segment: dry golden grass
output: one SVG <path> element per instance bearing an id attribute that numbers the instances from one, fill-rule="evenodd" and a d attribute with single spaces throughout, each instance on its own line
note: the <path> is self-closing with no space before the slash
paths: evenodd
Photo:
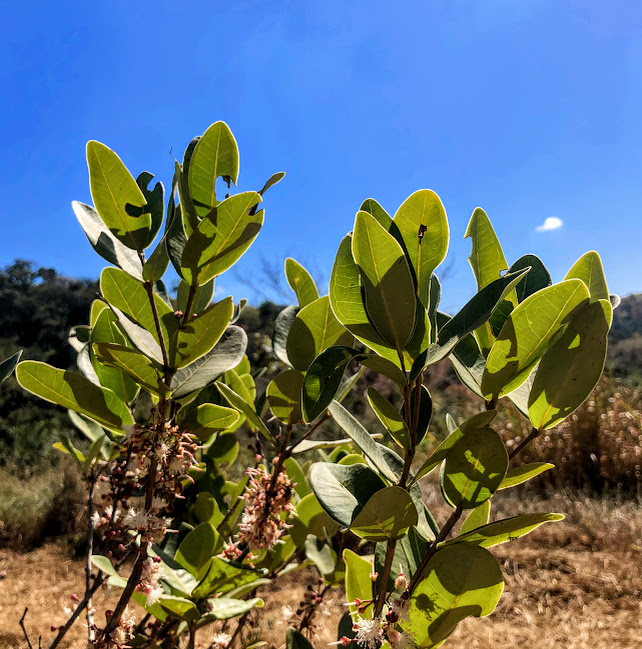
<path id="1" fill-rule="evenodd" d="M 642 508 L 635 503 L 572 497 L 567 492 L 552 499 L 540 500 L 528 495 L 506 496 L 496 504 L 494 517 L 502 517 L 526 511 L 564 511 L 568 517 L 564 522 L 545 526 L 519 541 L 494 548 L 494 553 L 502 563 L 507 585 L 498 608 L 489 618 L 465 620 L 446 644 L 454 649 L 516 649 L 530 645 L 538 649 L 638 649 L 642 644 Z M 84 577 L 82 561 L 69 559 L 64 548 L 51 544 L 27 554 L 6 550 L 0 551 L 0 573 L 5 575 L 0 584 L 0 649 L 26 648 L 18 623 L 25 606 L 30 608 L 26 624 L 33 639 L 42 634 L 45 647 L 53 636 L 48 626 L 64 621 L 63 606 L 68 605 L 71 592 L 81 593 Z M 282 647 L 287 626 L 307 585 L 315 580 L 312 570 L 289 576 L 263 589 L 259 594 L 265 598 L 266 607 L 257 611 L 256 624 L 246 638 L 246 644 L 262 640 L 277 648 Z M 336 638 L 336 624 L 344 611 L 341 592 L 332 592 L 316 617 L 312 643 L 320 649 Z M 84 647 L 84 629 L 78 624 L 65 647 Z M 199 646 L 206 648 L 215 629 L 206 629 L 198 639 Z M 100 616 L 108 603 L 101 592 L 95 601 Z M 437 511 L 440 520 L 447 513 Z"/>

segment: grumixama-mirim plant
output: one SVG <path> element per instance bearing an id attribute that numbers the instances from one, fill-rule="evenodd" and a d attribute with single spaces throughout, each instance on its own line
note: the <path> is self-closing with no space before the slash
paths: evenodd
<path id="1" fill-rule="evenodd" d="M 24 389 L 65 408 L 89 442 L 80 451 L 66 436 L 55 446 L 75 459 L 87 485 L 88 544 L 85 594 L 71 603 L 66 622 L 53 613 L 50 649 L 57 647 L 73 624 L 83 619 L 89 647 L 194 647 L 206 636 L 211 647 L 246 646 L 250 641 L 245 631 L 263 603 L 261 587 L 293 571 L 314 566 L 319 585 L 309 589 L 284 638 L 289 648 L 309 649 L 313 617 L 327 591 L 345 586 L 346 612 L 338 625 L 337 644 L 361 649 L 438 647 L 465 617 L 491 614 L 501 595 L 504 580 L 491 546 L 517 538 L 562 514 L 538 512 L 490 522 L 492 496 L 553 468 L 550 463 L 519 464 L 520 452 L 529 442 L 567 417 L 587 398 L 602 373 L 615 296 L 610 297 L 598 254 L 587 252 L 555 285 L 542 261 L 529 254 L 508 265 L 486 213 L 475 208 L 466 232 L 472 243 L 471 264 L 479 290 L 455 316 L 439 311 L 441 288 L 436 271 L 446 255 L 450 232 L 444 207 L 433 190 L 415 191 L 391 217 L 373 198 L 364 201 L 339 246 L 326 296 L 320 297 L 311 275 L 292 258 L 285 261 L 285 273 L 299 303 L 283 309 L 276 322 L 272 347 L 284 370 L 257 392 L 258 367 L 249 366 L 246 332 L 235 323 L 246 301 L 235 304 L 231 296 L 213 302 L 215 279 L 235 264 L 256 238 L 264 222 L 263 195 L 285 175 L 275 173 L 259 192 L 230 193 L 238 178 L 240 154 L 227 124 L 218 121 L 188 145 L 182 163 L 176 163 L 167 205 L 163 186 L 145 171 L 134 179 L 115 152 L 94 140 L 86 146 L 93 207 L 74 201 L 73 210 L 95 251 L 110 264 L 100 276 L 100 296 L 92 305 L 88 324 L 73 328 L 69 340 L 78 352 L 78 371 L 65 371 L 29 359 L 16 365 L 16 377 Z M 432 365 L 449 357 L 461 381 L 481 399 L 482 411 L 464 422 L 446 418 L 449 435 L 438 443 L 431 435 L 432 399 L 422 380 Z M 365 367 L 387 378 L 399 393 L 391 400 L 370 386 L 366 397 L 388 436 L 372 435 L 343 404 Z M 526 439 L 514 440 L 493 427 L 496 413 L 509 398 L 533 427 Z M 438 525 L 424 501 L 421 478 L 438 469 L 441 494 L 453 513 Z M 120 590 L 113 610 L 95 610 L 91 598 L 105 584 Z M 251 436 L 250 468 L 238 468 L 239 439 Z M 163 278 L 170 265 L 181 280 L 175 294 L 169 294 Z M 325 424 L 341 428 L 344 439 L 324 441 Z M 17 357 L 3 364 L 3 376 L 13 371 Z M 297 462 L 306 451 L 315 461 Z"/>

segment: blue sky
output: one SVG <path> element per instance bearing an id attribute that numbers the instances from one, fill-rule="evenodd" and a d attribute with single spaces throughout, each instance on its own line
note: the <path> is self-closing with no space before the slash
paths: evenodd
<path id="1" fill-rule="evenodd" d="M 103 265 L 87 242 L 70 209 L 71 200 L 91 201 L 84 150 L 87 139 L 99 139 L 117 152 L 135 176 L 146 169 L 169 185 L 172 171 L 171 148 L 179 159 L 191 138 L 219 119 L 229 123 L 242 152 L 239 189 L 258 189 L 272 172 L 286 170 L 287 178 L 266 196 L 266 226 L 237 269 L 254 285 L 263 260 L 276 269 L 291 255 L 327 279 L 337 246 L 363 199 L 374 196 L 391 213 L 414 190 L 430 187 L 442 197 L 451 223 L 450 269 L 444 287 L 444 307 L 459 306 L 475 291 L 467 260 L 471 242 L 462 238 L 472 210 L 481 205 L 491 218 L 510 263 L 528 251 L 540 255 L 558 281 L 580 254 L 593 248 L 601 252 L 611 290 L 624 294 L 642 290 L 642 6 L 639 2 L 538 0 L 349 1 L 123 2 L 29 2 L 4 4 L 0 111 L 2 212 L 0 266 L 19 256 L 70 275 L 97 277 Z M 219 291 L 261 299 L 229 272 L 219 279 Z M 551 216 L 563 221 L 558 229 L 536 231 Z"/>

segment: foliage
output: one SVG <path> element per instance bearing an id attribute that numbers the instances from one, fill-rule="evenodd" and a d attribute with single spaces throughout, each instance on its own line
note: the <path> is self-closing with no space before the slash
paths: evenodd
<path id="1" fill-rule="evenodd" d="M 422 189 L 405 200 L 393 218 L 372 198 L 364 202 L 337 253 L 327 296 L 320 296 L 310 274 L 294 260 L 286 260 L 286 276 L 299 301 L 277 316 L 271 347 L 284 368 L 261 390 L 247 352 L 247 335 L 237 324 L 243 304 L 234 305 L 231 297 L 212 303 L 215 279 L 232 266 L 254 241 L 263 223 L 263 194 L 284 175 L 275 174 L 259 192 L 229 193 L 238 176 L 238 148 L 228 126 L 219 121 L 189 145 L 175 172 L 165 212 L 162 186 L 146 171 L 134 179 L 115 153 L 97 141 L 88 143 L 90 185 L 95 207 L 74 202 L 74 210 L 94 249 L 112 264 L 100 276 L 100 297 L 91 304 L 89 324 L 73 330 L 79 373 L 28 359 L 17 365 L 16 378 L 27 391 L 69 409 L 73 423 L 89 441 L 83 450 L 64 434 L 55 446 L 76 461 L 88 485 L 89 544 L 86 594 L 51 644 L 53 649 L 84 610 L 90 646 L 178 647 L 182 640 L 193 649 L 199 630 L 238 617 L 233 636 L 219 641 L 229 647 L 241 633 L 250 612 L 263 604 L 256 590 L 283 574 L 314 565 L 322 586 L 301 604 L 299 624 L 286 635 L 289 648 L 310 645 L 303 635 L 325 590 L 345 583 L 350 610 L 339 624 L 339 644 L 373 648 L 438 647 L 465 617 L 489 615 L 504 590 L 500 566 L 488 548 L 522 536 L 543 523 L 562 519 L 561 514 L 537 512 L 490 522 L 491 500 L 496 492 L 527 481 L 551 466 L 521 466 L 514 461 L 529 443 L 571 415 L 590 394 L 604 366 L 612 305 L 597 253 L 588 253 L 575 263 L 562 283 L 553 284 L 542 262 L 530 254 L 508 266 L 487 214 L 475 209 L 466 234 L 472 241 L 471 263 L 479 292 L 454 316 L 439 311 L 441 287 L 435 272 L 448 253 L 449 229 L 445 209 L 436 193 Z M 447 419 L 448 436 L 428 453 L 421 441 L 430 437 L 434 400 L 424 382 L 425 372 L 450 357 L 463 384 L 483 399 L 483 409 L 464 420 Z M 395 399 L 373 385 L 367 398 L 388 437 L 373 435 L 345 403 L 362 370 L 373 370 L 390 383 Z M 497 413 L 508 397 L 532 427 L 525 439 L 512 444 L 496 430 Z M 438 525 L 424 499 L 419 481 L 436 470 L 449 519 Z M 123 590 L 114 609 L 101 623 L 92 611 L 91 596 L 103 582 Z M 254 459 L 241 477 L 234 471 L 244 427 Z M 313 439 L 314 433 L 331 420 L 343 431 L 344 439 Z M 171 298 L 162 279 L 170 263 L 182 281 Z M 152 622 L 138 624 L 127 607 L 132 599 L 146 610 Z M 317 462 L 297 462 L 298 454 L 313 450 Z M 94 538 L 104 545 L 101 554 L 93 552 Z M 359 556 L 365 542 L 375 554 Z"/>

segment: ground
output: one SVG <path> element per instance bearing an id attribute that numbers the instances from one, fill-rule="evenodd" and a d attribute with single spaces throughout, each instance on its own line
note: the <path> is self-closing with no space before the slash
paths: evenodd
<path id="1" fill-rule="evenodd" d="M 516 649 L 532 645 L 533 649 L 638 649 L 642 644 L 642 508 L 632 504 L 611 507 L 575 501 L 567 504 L 568 520 L 562 523 L 544 526 L 528 537 L 493 549 L 503 568 L 506 586 L 498 608 L 488 619 L 466 619 L 444 647 L 474 649 Z M 49 625 L 64 622 L 63 606 L 69 605 L 71 593 L 83 593 L 84 567 L 82 560 L 73 560 L 60 544 L 51 543 L 27 554 L 0 549 L 0 649 L 27 648 L 18 623 L 26 605 L 29 609 L 25 624 L 36 647 L 39 633 L 45 648 L 53 636 Z M 288 618 L 296 609 L 306 586 L 315 578 L 311 572 L 286 577 L 260 592 L 267 602 L 247 643 L 261 640 L 278 649 L 283 646 Z M 345 610 L 342 606 L 342 592 L 333 593 L 315 619 L 315 628 L 311 640 L 317 649 L 336 639 L 336 623 Z M 83 627 L 79 624 L 64 647 L 84 647 Z M 101 593 L 95 602 L 99 612 L 105 609 L 105 594 Z M 208 647 L 210 634 L 197 638 L 201 647 Z"/>

